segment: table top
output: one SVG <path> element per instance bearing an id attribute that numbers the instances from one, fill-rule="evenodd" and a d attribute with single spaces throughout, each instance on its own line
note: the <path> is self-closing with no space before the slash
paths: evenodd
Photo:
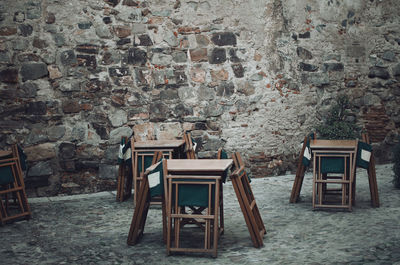
<path id="1" fill-rule="evenodd" d="M 232 159 L 176 159 L 168 159 L 167 162 L 168 171 L 179 172 L 224 172 L 232 165 L 233 161 Z"/>
<path id="2" fill-rule="evenodd" d="M 352 149 L 356 147 L 357 141 L 355 140 L 320 140 L 316 139 L 318 140 L 311 140 L 310 143 L 310 148 L 313 149 Z"/>
<path id="3" fill-rule="evenodd" d="M 180 147 L 184 144 L 184 140 L 148 140 L 146 141 L 142 141 L 134 142 L 135 149 L 138 148 L 148 149 L 155 148 L 176 148 Z"/>
<path id="4" fill-rule="evenodd" d="M 0 157 L 8 156 L 12 154 L 12 151 L 6 150 L 0 150 Z"/>

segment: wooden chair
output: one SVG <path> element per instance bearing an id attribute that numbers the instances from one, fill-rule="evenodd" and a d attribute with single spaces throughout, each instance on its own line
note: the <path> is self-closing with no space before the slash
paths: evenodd
<path id="1" fill-rule="evenodd" d="M 380 205 L 378 189 L 376 176 L 375 161 L 374 155 L 373 151 L 372 151 L 369 163 L 367 170 L 370 190 L 371 199 L 371 203 L 373 207 L 379 207 Z M 370 139 L 368 134 L 364 132 L 363 134 L 362 132 L 362 141 L 370 145 L 371 144 Z M 355 193 L 356 192 L 352 193 L 355 194 Z"/>
<path id="2" fill-rule="evenodd" d="M 249 178 L 246 173 L 243 161 L 239 153 L 237 152 L 232 155 L 232 156 L 236 169 L 231 176 L 232 183 L 240 206 L 252 240 L 254 247 L 258 248 L 263 246 L 263 235 L 267 233 L 263 222 L 252 191 Z"/>
<path id="3" fill-rule="evenodd" d="M 25 163 L 22 159 L 22 152 L 21 155 L 16 144 L 12 146 L 11 152 L 3 151 L 0 160 L 0 222 L 3 224 L 11 220 L 22 218 L 30 219 L 31 213 L 26 194 L 22 168 L 21 164 Z M 10 201 L 10 194 L 12 196 L 16 205 L 12 208 Z"/>
<path id="4" fill-rule="evenodd" d="M 159 174 L 163 172 L 163 169 L 160 161 L 162 158 L 162 152 L 159 151 L 154 153 L 152 161 L 152 166 L 148 168 L 145 172 L 141 174 L 142 181 L 140 183 L 141 187 L 140 187 L 138 192 L 137 201 L 131 223 L 127 241 L 127 245 L 133 245 L 137 244 L 143 235 L 148 212 L 150 206 L 151 198 L 151 192 L 149 179 L 149 175 L 158 173 Z M 164 241 L 166 238 L 166 222 L 165 205 L 163 202 L 162 209 L 163 229 L 163 233 Z M 161 188 L 163 189 L 163 185 Z"/>
<path id="5" fill-rule="evenodd" d="M 135 144 L 133 139 L 131 140 L 132 160 L 133 179 L 134 189 L 134 204 L 136 204 L 138 195 L 142 180 L 141 173 L 144 173 L 147 167 L 151 166 L 152 161 L 154 153 L 158 151 L 158 150 L 149 149 L 143 150 L 141 150 L 135 149 Z M 163 152 L 162 153 L 163 157 L 166 158 L 172 158 L 172 154 L 173 150 L 171 149 L 172 150 L 167 150 Z"/>
<path id="6" fill-rule="evenodd" d="M 167 161 L 163 160 L 164 174 L 164 193 L 166 205 L 167 227 L 167 255 L 177 252 L 211 253 L 213 257 L 217 257 L 217 250 L 219 234 L 218 227 L 219 205 L 221 176 L 195 175 L 169 175 Z M 204 233 L 203 238 L 203 242 L 200 247 L 197 240 L 195 240 L 195 235 L 191 233 L 189 240 L 181 236 L 184 224 L 196 224 L 201 226 Z M 201 207 L 205 210 L 205 214 L 200 211 L 196 211 L 189 213 L 185 211 L 185 206 Z M 186 219 L 194 220 L 197 222 L 185 222 Z M 195 193 L 197 201 L 192 201 Z M 196 190 L 195 192 L 186 189 L 190 188 Z M 187 193 L 189 194 L 185 194 L 185 188 Z"/>
<path id="7" fill-rule="evenodd" d="M 298 160 L 298 164 L 296 172 L 295 178 L 292 189 L 290 199 L 290 203 L 294 203 L 298 202 L 304 178 L 305 171 L 306 169 L 306 165 L 308 166 L 309 162 L 311 158 L 311 154 L 309 150 L 309 143 L 311 139 L 316 139 L 316 137 L 315 133 L 311 133 L 304 138 L 301 151 L 300 150 L 300 155 Z"/>
<path id="8" fill-rule="evenodd" d="M 117 182 L 117 191 L 116 200 L 120 202 L 124 201 L 132 195 L 132 176 L 131 178 L 132 170 L 132 163 L 131 159 L 132 159 L 131 153 L 130 144 L 128 137 L 124 136 L 121 139 L 120 150 L 118 159 L 119 165 L 118 175 Z"/>
<path id="9" fill-rule="evenodd" d="M 195 159 L 197 158 L 195 153 L 195 149 L 190 132 L 185 132 L 184 134 L 185 148 L 184 152 L 185 152 L 187 159 Z"/>
<path id="10" fill-rule="evenodd" d="M 313 195 L 312 199 L 313 209 L 320 208 L 340 208 L 352 210 L 352 205 L 354 186 L 353 182 L 356 168 L 356 165 L 358 142 L 357 142 L 353 150 L 345 151 L 317 150 L 313 151 Z M 332 185 L 339 186 L 339 189 L 335 189 L 333 193 L 328 190 L 327 185 Z M 338 199 L 336 194 L 342 195 Z"/>
<path id="11" fill-rule="evenodd" d="M 227 155 L 226 151 L 221 148 L 219 148 L 217 152 L 217 159 L 228 159 L 228 155 Z"/>

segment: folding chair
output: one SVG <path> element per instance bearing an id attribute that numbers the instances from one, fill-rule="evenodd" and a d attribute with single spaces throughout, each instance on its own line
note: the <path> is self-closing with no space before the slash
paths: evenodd
<path id="1" fill-rule="evenodd" d="M 133 176 L 134 190 L 134 205 L 137 201 L 137 198 L 142 180 L 141 174 L 151 165 L 153 158 L 154 153 L 160 150 L 150 149 L 140 149 L 140 150 L 135 148 L 135 144 L 133 139 L 131 139 L 132 161 Z M 173 149 L 169 150 L 162 151 L 163 158 L 172 158 Z M 158 202 L 153 202 L 156 203 Z"/>
<path id="2" fill-rule="evenodd" d="M 258 248 L 263 246 L 263 235 L 267 233 L 259 211 L 251 188 L 250 181 L 249 177 L 248 177 L 244 168 L 244 164 L 240 154 L 237 152 L 232 155 L 233 159 L 236 169 L 231 176 L 232 183 L 240 206 L 252 240 L 254 247 Z"/>
<path id="3" fill-rule="evenodd" d="M 167 221 L 167 256 L 174 252 L 180 252 L 211 253 L 213 257 L 217 257 L 217 249 L 219 234 L 218 227 L 219 205 L 221 176 L 197 175 L 168 175 L 168 166 L 165 159 L 163 164 L 164 170 L 164 193 L 166 205 Z M 196 224 L 196 227 L 200 225 L 204 233 L 203 238 L 203 243 L 200 245 L 198 240 L 195 240 L 197 234 L 192 229 L 189 237 L 183 237 L 184 232 L 182 227 L 187 224 Z M 196 211 L 189 213 L 185 211 L 185 206 L 194 207 L 200 207 L 205 211 L 204 215 L 201 211 Z M 195 222 L 184 222 L 188 219 L 197 221 Z"/>
<path id="4" fill-rule="evenodd" d="M 151 198 L 155 196 L 159 196 L 163 194 L 163 184 L 161 183 L 163 175 L 163 168 L 161 160 L 162 158 L 162 152 L 159 151 L 154 153 L 152 161 L 152 166 L 150 167 L 141 175 L 142 181 L 141 180 L 137 201 L 132 219 L 127 241 L 127 245 L 133 245 L 137 244 L 143 235 L 148 212 L 150 206 Z M 166 238 L 166 222 L 165 205 L 163 202 L 162 209 L 163 231 L 164 241 Z"/>
<path id="5" fill-rule="evenodd" d="M 5 224 L 7 221 L 24 217 L 29 220 L 31 213 L 26 194 L 22 170 L 25 165 L 25 158 L 22 150 L 18 150 L 18 146 L 13 144 L 11 152 L 3 152 L 0 158 L 0 220 L 1 224 Z M 9 196 L 12 195 L 16 205 L 11 205 Z"/>
<path id="6" fill-rule="evenodd" d="M 132 154 L 128 137 L 122 135 L 121 139 L 120 148 L 118 158 L 119 168 L 118 172 L 117 185 L 117 191 L 116 200 L 121 202 L 129 198 L 132 194 L 132 176 L 131 178 L 132 170 L 132 164 L 131 160 L 132 158 Z"/>
<path id="7" fill-rule="evenodd" d="M 193 140 L 191 136 L 190 132 L 185 132 L 184 134 L 185 148 L 184 152 L 185 152 L 187 159 L 195 159 L 197 158 L 195 152 L 195 144 L 193 144 Z"/>
<path id="8" fill-rule="evenodd" d="M 217 159 L 228 159 L 228 155 L 227 155 L 226 151 L 221 148 L 219 148 L 217 152 Z"/>
<path id="9" fill-rule="evenodd" d="M 362 162 L 361 159 L 362 158 L 361 149 L 358 155 L 357 166 L 368 169 L 367 170 L 370 190 L 371 199 L 371 203 L 373 207 L 379 207 L 380 205 L 378 189 L 376 176 L 375 161 L 374 154 L 371 146 L 370 150 L 370 154 L 369 163 Z M 371 144 L 369 136 L 367 133 L 362 133 L 362 141 L 367 144 L 369 145 Z"/>
<path id="10" fill-rule="evenodd" d="M 310 140 L 312 139 L 316 139 L 316 137 L 315 133 L 312 133 L 305 137 L 303 142 L 302 147 L 298 161 L 298 164 L 296 172 L 295 178 L 292 189 L 290 199 L 290 203 L 296 203 L 299 199 L 301 189 L 304 178 L 305 170 L 307 166 L 309 166 L 311 158 L 311 153 L 309 145 L 310 145 Z"/>

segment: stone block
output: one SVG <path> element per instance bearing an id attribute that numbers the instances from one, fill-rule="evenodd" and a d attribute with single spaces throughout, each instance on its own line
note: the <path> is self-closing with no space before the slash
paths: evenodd
<path id="1" fill-rule="evenodd" d="M 71 99 L 67 99 L 62 102 L 62 109 L 65 114 L 73 113 L 77 113 L 80 112 L 80 103 L 75 100 Z"/>
<path id="2" fill-rule="evenodd" d="M 31 25 L 27 24 L 22 24 L 18 26 L 20 33 L 23 37 L 26 37 L 31 35 L 33 31 L 33 27 Z"/>
<path id="3" fill-rule="evenodd" d="M 114 26 L 113 29 L 114 34 L 118 37 L 121 38 L 125 38 L 131 35 L 131 28 L 127 26 Z"/>
<path id="4" fill-rule="evenodd" d="M 172 56 L 168 54 L 160 53 L 154 53 L 151 59 L 151 63 L 154 65 L 159 66 L 167 66 L 171 64 L 172 62 Z"/>
<path id="5" fill-rule="evenodd" d="M 121 38 L 123 39 L 119 39 L 116 43 L 118 46 L 122 46 L 126 44 L 130 44 L 131 43 L 131 39 L 129 38 Z"/>
<path id="6" fill-rule="evenodd" d="M 392 72 L 393 76 L 400 76 L 400 63 L 398 64 L 394 66 L 393 65 Z"/>
<path id="7" fill-rule="evenodd" d="M 210 74 L 211 74 L 212 81 L 224 81 L 228 80 L 229 76 L 229 72 L 224 69 L 219 69 L 221 70 L 211 70 Z"/>
<path id="8" fill-rule="evenodd" d="M 304 60 L 308 60 L 313 58 L 311 51 L 308 50 L 302 47 L 297 47 L 296 51 L 298 56 L 302 59 Z"/>
<path id="9" fill-rule="evenodd" d="M 56 33 L 52 35 L 54 41 L 57 47 L 61 47 L 64 46 L 64 45 L 66 41 L 64 35 L 65 34 L 60 33 Z"/>
<path id="10" fill-rule="evenodd" d="M 187 57 L 185 52 L 181 51 L 174 51 L 172 54 L 173 61 L 177 63 L 185 63 L 187 61 Z M 207 57 L 206 55 L 206 59 L 207 61 Z"/>
<path id="11" fill-rule="evenodd" d="M 31 145 L 35 144 L 42 143 L 48 140 L 45 129 L 45 125 L 44 127 L 43 125 L 38 128 L 36 127 L 31 129 L 29 134 L 28 135 L 25 140 L 25 142 L 27 145 Z"/>
<path id="12" fill-rule="evenodd" d="M 123 67 L 112 67 L 110 68 L 109 69 L 109 75 L 112 77 L 119 77 L 128 76 L 129 74 L 129 68 Z"/>
<path id="13" fill-rule="evenodd" d="M 73 50 L 67 50 L 60 53 L 60 60 L 62 64 L 67 66 L 68 65 L 73 65 L 77 63 L 77 61 L 76 56 Z"/>
<path id="14" fill-rule="evenodd" d="M 33 45 L 33 47 L 37 48 L 42 49 L 48 46 L 47 42 L 44 40 L 37 38 L 39 37 L 34 37 L 32 45 Z"/>
<path id="15" fill-rule="evenodd" d="M 38 101 L 34 102 L 29 102 L 26 107 L 26 114 L 31 115 L 45 115 L 47 112 L 47 107 L 45 102 L 41 101 Z"/>
<path id="16" fill-rule="evenodd" d="M 157 122 L 161 122 L 166 120 L 170 115 L 170 107 L 164 103 L 160 101 L 154 101 L 156 102 L 151 102 L 150 107 L 150 121 Z"/>
<path id="17" fill-rule="evenodd" d="M 14 14 L 13 21 L 16 22 L 21 23 L 25 21 L 25 12 L 21 11 L 16 11 Z"/>
<path id="18" fill-rule="evenodd" d="M 85 21 L 83 22 L 79 22 L 78 24 L 78 28 L 81 29 L 90 29 L 92 25 L 93 25 L 91 21 Z"/>
<path id="19" fill-rule="evenodd" d="M 300 71 L 313 72 L 317 71 L 318 70 L 318 66 L 317 66 L 310 64 L 302 62 L 300 62 L 298 67 Z"/>
<path id="20" fill-rule="evenodd" d="M 344 65 L 341 63 L 324 63 L 323 66 L 323 71 L 326 72 L 340 72 L 344 71 Z"/>
<path id="21" fill-rule="evenodd" d="M 26 177 L 36 177 L 49 176 L 53 174 L 53 171 L 52 166 L 50 161 L 41 161 L 36 164 L 30 167 L 28 172 L 28 176 Z"/>
<path id="22" fill-rule="evenodd" d="M 126 126 L 122 126 L 111 131 L 110 133 L 110 137 L 108 141 L 109 144 L 119 144 L 121 140 L 121 137 L 124 136 L 128 137 L 132 135 L 133 131 L 130 127 Z"/>
<path id="23" fill-rule="evenodd" d="M 71 79 L 64 79 L 66 80 L 59 81 L 59 87 L 60 91 L 65 92 L 81 91 L 79 80 Z"/>
<path id="24" fill-rule="evenodd" d="M 97 64 L 96 57 L 95 55 L 79 55 L 78 53 L 77 57 L 77 61 L 79 66 L 91 67 L 96 68 Z"/>
<path id="25" fill-rule="evenodd" d="M 232 48 L 230 49 L 229 50 L 229 58 L 230 62 L 234 63 L 238 63 L 242 61 L 241 60 L 237 55 L 237 50 L 236 48 Z"/>
<path id="26" fill-rule="evenodd" d="M 235 88 L 233 82 L 222 82 L 217 88 L 217 96 L 220 96 L 229 97 L 234 94 Z"/>
<path id="27" fill-rule="evenodd" d="M 6 83 L 18 83 L 18 69 L 12 68 L 7 68 L 9 69 L 1 70 L 0 73 L 0 81 Z"/>
<path id="28" fill-rule="evenodd" d="M 234 74 L 236 78 L 240 78 L 244 77 L 244 69 L 242 65 L 243 64 L 232 64 L 231 66 Z"/>
<path id="29" fill-rule="evenodd" d="M 151 46 L 153 45 L 153 41 L 151 39 L 149 35 L 145 34 L 142 34 L 135 37 L 135 44 L 138 46 Z"/>
<path id="30" fill-rule="evenodd" d="M 143 50 L 138 48 L 131 48 L 128 50 L 128 54 L 127 63 L 139 66 L 144 66 L 147 61 L 147 55 L 146 51 Z"/>
<path id="31" fill-rule="evenodd" d="M 200 48 L 198 49 L 193 49 L 189 50 L 191 61 L 196 62 L 204 62 L 208 61 L 208 59 L 207 48 Z"/>
<path id="32" fill-rule="evenodd" d="M 80 52 L 90 54 L 98 54 L 99 52 L 99 46 L 94 44 L 79 44 L 81 45 L 77 45 L 75 49 L 76 49 L 77 52 Z"/>
<path id="33" fill-rule="evenodd" d="M 40 79 L 38 78 L 44 77 L 48 75 L 47 65 L 43 63 L 24 63 L 21 68 L 20 73 L 22 77 L 22 81 L 33 80 Z"/>
<path id="34" fill-rule="evenodd" d="M 24 148 L 24 152 L 27 156 L 27 160 L 30 161 L 41 161 L 51 159 L 56 157 L 55 147 L 55 143 L 45 143 L 43 144 L 42 144 L 31 146 Z"/>
<path id="35" fill-rule="evenodd" d="M 195 67 L 191 69 L 190 74 L 191 80 L 194 82 L 200 83 L 204 83 L 205 81 L 206 75 L 206 71 L 204 69 L 197 67 Z"/>
<path id="36" fill-rule="evenodd" d="M 196 34 L 195 36 L 198 47 L 207 47 L 209 45 L 210 41 L 207 36 L 200 34 Z"/>
<path id="37" fill-rule="evenodd" d="M 307 74 L 303 74 L 302 77 L 302 83 L 305 84 L 311 84 L 316 86 L 319 87 L 330 84 L 330 82 L 329 77 L 327 73 L 311 73 Z"/>
<path id="38" fill-rule="evenodd" d="M 303 33 L 299 33 L 298 36 L 298 37 L 303 39 L 307 39 L 311 37 L 311 35 L 309 31 L 307 31 Z"/>
<path id="39" fill-rule="evenodd" d="M 17 28 L 15 27 L 9 26 L 5 26 L 0 28 L 0 36 L 8 36 L 15 35 L 17 32 Z"/>
<path id="40" fill-rule="evenodd" d="M 9 53 L 5 51 L 0 51 L 0 63 L 11 63 L 11 59 Z"/>
<path id="41" fill-rule="evenodd" d="M 48 128 L 47 127 L 47 131 L 48 139 L 51 141 L 56 141 L 60 139 L 65 135 L 66 129 L 64 125 L 55 125 L 57 126 L 52 126 Z"/>
<path id="42" fill-rule="evenodd" d="M 226 50 L 223 48 L 214 48 L 212 51 L 210 56 L 209 57 L 209 63 L 212 64 L 220 64 L 225 62 L 226 60 Z"/>
<path id="43" fill-rule="evenodd" d="M 396 61 L 396 54 L 392 51 L 385 51 L 382 56 L 382 60 L 383 59 L 387 61 L 393 62 Z"/>
<path id="44" fill-rule="evenodd" d="M 17 93 L 19 97 L 24 98 L 34 98 L 37 94 L 38 86 L 34 83 L 26 82 L 19 86 L 17 92 Z"/>
<path id="45" fill-rule="evenodd" d="M 371 67 L 369 71 L 368 77 L 370 78 L 374 78 L 389 79 L 390 77 L 390 75 L 387 69 L 386 68 L 378 67 Z"/>
<path id="46" fill-rule="evenodd" d="M 45 21 L 47 24 L 51 24 L 55 23 L 56 20 L 55 15 L 55 14 L 51 12 L 47 12 L 46 16 Z"/>
<path id="47" fill-rule="evenodd" d="M 212 42 L 217 45 L 220 46 L 228 46 L 226 45 L 232 46 L 236 46 L 236 37 L 234 33 L 230 32 L 222 32 L 220 33 L 214 33 L 211 38 Z"/>
<path id="48" fill-rule="evenodd" d="M 127 123 L 127 114 L 124 110 L 120 109 L 117 110 L 112 112 L 108 114 L 110 122 L 111 123 L 113 127 L 119 127 Z"/>

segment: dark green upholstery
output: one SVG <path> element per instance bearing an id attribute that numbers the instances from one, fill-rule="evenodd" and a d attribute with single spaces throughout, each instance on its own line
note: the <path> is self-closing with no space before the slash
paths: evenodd
<path id="1" fill-rule="evenodd" d="M 321 173 L 339 173 L 343 174 L 345 165 L 344 162 L 344 158 L 340 157 L 324 157 L 322 158 L 321 159 Z M 347 163 L 349 166 L 349 159 L 347 159 Z M 347 168 L 347 169 L 349 173 L 349 168 Z"/>
<path id="2" fill-rule="evenodd" d="M 181 206 L 191 206 L 204 207 L 208 207 L 208 200 L 209 196 L 208 191 L 208 184 L 203 185 L 195 184 L 181 184 L 177 187 L 179 187 L 178 192 L 178 205 Z M 212 186 L 212 202 L 214 202 L 214 200 L 215 186 Z M 174 193 L 176 191 L 173 191 L 173 195 Z"/>

